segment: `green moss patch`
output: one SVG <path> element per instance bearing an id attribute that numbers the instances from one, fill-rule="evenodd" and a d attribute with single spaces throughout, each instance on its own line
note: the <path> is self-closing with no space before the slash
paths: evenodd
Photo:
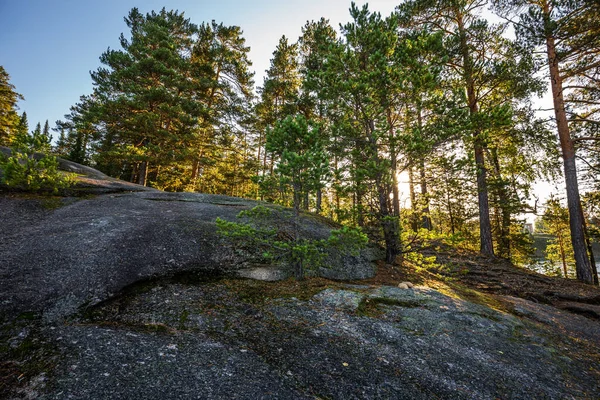
<path id="1" fill-rule="evenodd" d="M 228 279 L 221 281 L 230 290 L 236 292 L 241 300 L 250 303 L 263 303 L 267 300 L 281 298 L 296 298 L 303 301 L 308 301 L 315 295 L 328 288 L 339 289 L 344 287 L 342 284 L 321 278 L 310 278 L 300 281 L 290 279 L 282 281 L 273 282 L 239 279 Z"/>
<path id="2" fill-rule="evenodd" d="M 381 297 L 365 297 L 360 303 L 356 311 L 357 315 L 375 318 L 381 316 L 385 311 L 385 306 L 393 306 L 407 308 L 413 308 L 423 306 L 419 301 L 403 300 Z"/>

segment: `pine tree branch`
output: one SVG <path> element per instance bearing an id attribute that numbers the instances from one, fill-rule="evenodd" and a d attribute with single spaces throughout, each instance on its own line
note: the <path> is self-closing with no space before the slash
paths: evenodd
<path id="1" fill-rule="evenodd" d="M 583 157 L 581 156 L 576 156 L 577 158 L 578 159 L 582 161 L 587 165 L 589 169 L 596 172 L 600 172 L 600 170 L 599 168 L 594 166 L 587 160 Z"/>
<path id="2" fill-rule="evenodd" d="M 592 64 L 584 66 L 573 70 L 568 71 L 568 73 L 563 73 L 562 78 L 564 80 L 577 76 L 594 68 L 599 67 L 600 67 L 600 60 Z"/>
<path id="3" fill-rule="evenodd" d="M 593 137 L 587 136 L 589 137 L 580 137 L 574 138 L 571 140 L 575 143 L 577 142 L 588 141 L 600 141 L 600 137 Z"/>

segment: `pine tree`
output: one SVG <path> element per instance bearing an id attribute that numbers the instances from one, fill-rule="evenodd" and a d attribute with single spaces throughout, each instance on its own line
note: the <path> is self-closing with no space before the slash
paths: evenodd
<path id="1" fill-rule="evenodd" d="M 50 128 L 48 120 L 46 120 L 42 131 L 42 135 L 45 139 L 48 144 L 50 145 L 52 141 L 52 136 L 50 133 Z"/>
<path id="2" fill-rule="evenodd" d="M 215 23 L 193 24 L 180 12 L 163 10 L 143 15 L 134 8 L 125 19 L 131 37 L 121 36 L 121 50 L 107 50 L 101 57 L 103 67 L 92 73 L 95 90 L 91 95 L 82 96 L 61 125 L 66 132 L 70 159 L 79 162 L 94 162 L 96 167 L 110 175 L 171 191 L 204 190 L 215 193 L 231 193 L 250 190 L 250 169 L 256 169 L 252 157 L 245 158 L 251 141 L 248 130 L 249 110 L 253 95 L 253 84 L 247 48 L 240 27 Z"/>
<path id="3" fill-rule="evenodd" d="M 19 134 L 24 135 L 28 134 L 29 130 L 29 125 L 27 115 L 25 111 L 21 114 L 21 115 L 19 119 L 17 130 L 18 135 Z"/>
<path id="4" fill-rule="evenodd" d="M 18 133 L 13 139 L 10 157 L 0 159 L 0 168 L 3 172 L 0 178 L 1 183 L 9 187 L 13 187 L 21 190 L 50 192 L 55 193 L 60 189 L 66 188 L 72 184 L 73 180 L 72 174 L 66 174 L 58 170 L 58 162 L 55 157 L 50 155 L 51 146 L 49 134 L 43 131 L 39 122 L 33 132 Z M 21 129 L 27 125 L 26 115 L 24 113 L 21 122 Z"/>
<path id="5" fill-rule="evenodd" d="M 298 40 L 300 59 L 300 74 L 302 82 L 298 105 L 300 112 L 307 118 L 317 122 L 320 130 L 319 134 L 322 138 L 326 148 L 333 160 L 332 164 L 334 169 L 338 168 L 337 155 L 333 150 L 334 142 L 332 136 L 329 115 L 332 110 L 332 102 L 321 96 L 322 85 L 320 73 L 324 70 L 330 46 L 334 46 L 337 39 L 336 33 L 327 20 L 323 18 L 318 21 L 307 22 L 302 29 L 302 35 Z M 316 189 L 315 212 L 320 213 L 322 209 L 324 187 Z M 339 194 L 336 190 L 335 195 L 339 202 Z"/>
<path id="6" fill-rule="evenodd" d="M 479 15 L 486 1 L 447 1 L 414 0 L 405 3 L 399 7 L 401 20 L 406 24 L 418 24 L 443 33 L 448 56 L 446 63 L 446 71 L 449 83 L 456 89 L 462 89 L 464 102 L 469 112 L 469 117 L 465 122 L 463 130 L 469 134 L 462 137 L 471 147 L 475 165 L 478 190 L 480 248 L 481 254 L 494 255 L 492 221 L 490 217 L 490 180 L 497 176 L 501 170 L 499 164 L 494 164 L 491 133 L 495 130 L 505 129 L 513 125 L 511 115 L 517 102 L 528 98 L 531 93 L 540 90 L 540 83 L 533 79 L 534 65 L 529 55 L 503 36 L 506 24 L 490 24 Z M 506 186 L 499 193 L 500 203 L 507 201 L 510 196 Z M 505 229 L 501 236 L 504 243 L 509 231 Z M 505 209 L 505 218 L 509 213 Z"/>
<path id="7" fill-rule="evenodd" d="M 593 269 L 586 247 L 585 226 L 581 204 L 578 179 L 577 175 L 575 142 L 572 136 L 565 101 L 565 94 L 569 89 L 569 82 L 595 74 L 595 70 L 600 66 L 600 49 L 598 45 L 600 28 L 600 12 L 595 1 L 583 0 L 512 0 L 508 1 L 496 0 L 495 4 L 498 10 L 505 18 L 513 20 L 517 36 L 523 46 L 531 49 L 544 48 L 546 55 L 553 98 L 555 120 L 562 152 L 572 244 L 576 261 L 577 279 L 587 283 L 598 283 L 597 274 Z"/>
<path id="8" fill-rule="evenodd" d="M 269 178 L 272 174 L 276 161 L 272 154 L 269 156 L 264 148 L 266 139 L 265 133 L 268 128 L 274 127 L 276 122 L 296 114 L 298 110 L 298 98 L 300 86 L 300 81 L 298 57 L 298 45 L 289 43 L 288 38 L 282 36 L 273 54 L 270 67 L 264 80 L 262 88 L 259 88 L 260 100 L 255 109 L 257 128 L 259 132 L 258 145 L 258 160 L 262 162 L 262 179 L 264 188 L 270 185 Z"/>
<path id="9" fill-rule="evenodd" d="M 404 132 L 401 138 L 402 144 L 406 154 L 406 162 L 409 174 L 409 186 L 412 212 L 413 216 L 411 227 L 416 231 L 420 226 L 431 231 L 432 224 L 429 212 L 429 198 L 426 174 L 426 160 L 436 146 L 439 146 L 451 137 L 451 131 L 443 128 L 439 122 L 444 117 L 442 112 L 445 99 L 451 93 L 443 89 L 442 78 L 442 66 L 447 56 L 443 47 L 441 33 L 434 33 L 424 29 L 409 26 L 402 34 L 399 44 L 402 48 L 403 57 L 400 62 L 407 77 L 403 85 L 403 98 L 406 111 Z M 415 187 L 417 181 L 420 187 L 419 195 Z"/>
<path id="10" fill-rule="evenodd" d="M 247 129 L 250 107 L 253 97 L 253 85 L 252 74 L 249 70 L 251 63 L 248 58 L 249 49 L 245 44 L 241 29 L 236 26 L 225 26 L 214 22 L 200 25 L 198 37 L 194 42 L 191 60 L 192 78 L 200 84 L 201 89 L 196 99 L 204 105 L 204 111 L 200 118 L 193 142 L 188 150 L 192 152 L 191 188 L 205 188 L 209 177 L 217 175 L 222 177 L 222 187 L 230 187 L 231 192 L 237 190 L 234 186 L 248 184 L 249 169 L 253 163 L 240 163 L 239 150 L 247 147 L 248 138 Z M 199 175 L 202 169 L 204 176 Z M 233 187 L 231 182 L 237 182 Z"/>
<path id="11" fill-rule="evenodd" d="M 15 91 L 15 86 L 10 83 L 10 75 L 5 71 L 4 67 L 0 66 L 0 145 L 10 145 L 10 144 L 17 132 L 20 121 L 17 112 L 16 113 L 18 100 L 23 100 L 23 96 Z"/>
<path id="12" fill-rule="evenodd" d="M 204 111 L 202 103 L 195 101 L 196 92 L 199 88 L 196 81 L 188 79 L 190 66 L 188 61 L 193 45 L 193 37 L 199 29 L 180 13 L 163 9 L 159 13 L 153 12 L 143 15 L 135 7 L 124 20 L 132 32 L 129 40 L 122 34 L 120 39 L 122 50 L 109 50 L 102 54 L 101 61 L 105 66 L 92 73 L 95 89 L 95 97 L 99 104 L 97 120 L 105 131 L 105 138 L 109 138 L 116 151 L 125 155 L 128 160 L 135 162 L 136 183 L 147 185 L 149 174 L 153 173 L 154 180 L 159 172 L 159 166 L 177 161 L 183 150 L 193 140 L 195 125 Z"/>
<path id="13" fill-rule="evenodd" d="M 291 185 L 293 193 L 293 205 L 295 210 L 299 211 L 301 207 L 301 202 L 305 195 L 323 187 L 324 181 L 329 174 L 329 166 L 322 139 L 319 133 L 319 128 L 311 125 L 301 114 L 296 116 L 289 116 L 282 120 L 277 122 L 275 128 L 267 131 L 266 149 L 279 157 L 275 172 L 279 177 L 281 186 Z"/>
<path id="14" fill-rule="evenodd" d="M 323 94 L 327 99 L 335 102 L 336 114 L 334 131 L 340 138 L 341 149 L 345 149 L 346 173 L 350 178 L 357 223 L 362 227 L 365 223 L 365 203 L 373 201 L 377 223 L 381 228 L 386 246 L 386 262 L 396 263 L 396 257 L 402 254 L 400 239 L 400 220 L 392 201 L 397 158 L 394 108 L 398 99 L 397 91 L 403 76 L 398 71 L 390 67 L 396 60 L 397 33 L 395 19 L 391 18 L 383 19 L 379 13 L 371 13 L 366 6 L 359 8 L 352 2 L 350 13 L 353 21 L 342 27 L 343 41 L 332 47 L 322 77 L 324 85 Z"/>
<path id="15" fill-rule="evenodd" d="M 64 126 L 59 128 L 58 123 L 55 129 L 59 134 L 56 144 L 53 149 L 53 152 L 60 157 L 64 158 L 68 155 L 68 151 L 69 145 L 67 135 Z"/>

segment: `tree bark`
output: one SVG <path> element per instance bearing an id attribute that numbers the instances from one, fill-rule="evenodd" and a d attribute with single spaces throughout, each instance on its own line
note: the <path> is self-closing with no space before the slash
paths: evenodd
<path id="1" fill-rule="evenodd" d="M 321 211 L 322 205 L 322 190 L 320 187 L 316 192 L 316 214 L 320 214 L 322 210 Z"/>
<path id="2" fill-rule="evenodd" d="M 139 163 L 135 163 L 132 167 L 131 175 L 130 178 L 130 182 L 132 183 L 136 183 L 139 170 Z"/>
<path id="3" fill-rule="evenodd" d="M 421 220 L 421 224 L 423 228 L 428 230 L 432 230 L 432 225 L 430 216 L 429 201 L 427 194 L 427 186 L 425 170 L 425 163 L 422 157 L 419 163 L 419 174 L 421 194 L 419 201 L 420 205 Z M 417 121 L 419 132 L 423 133 L 422 102 L 419 95 L 417 102 Z"/>
<path id="4" fill-rule="evenodd" d="M 200 163 L 199 160 L 194 160 L 193 163 L 192 168 L 191 181 L 194 186 L 196 185 L 196 182 L 198 178 L 199 174 Z"/>
<path id="5" fill-rule="evenodd" d="M 589 234 L 586 221 L 584 216 L 582 215 L 584 235 L 585 237 L 587 250 L 590 261 L 591 268 L 592 270 L 593 284 L 597 286 L 599 285 L 599 280 L 597 268 L 592 245 Z M 583 209 L 580 205 L 581 211 L 583 215 Z"/>
<path id="6" fill-rule="evenodd" d="M 397 175 L 397 153 L 395 143 L 395 134 L 393 126 L 392 115 L 391 109 L 389 107 L 386 111 L 387 121 L 389 127 L 390 155 L 391 168 L 392 178 L 392 191 L 393 211 L 395 216 L 400 216 L 400 203 L 398 182 Z"/>
<path id="7" fill-rule="evenodd" d="M 411 214 L 410 221 L 411 227 L 414 232 L 418 231 L 419 209 L 417 202 L 416 194 L 415 190 L 414 177 L 413 166 L 409 165 L 408 169 L 409 181 L 409 193 L 411 204 L 411 209 L 412 213 Z"/>
<path id="8" fill-rule="evenodd" d="M 386 247 L 386 262 L 393 265 L 396 261 L 396 257 L 401 253 L 399 237 L 399 224 L 398 217 L 391 215 L 389 208 L 389 200 L 388 202 L 389 191 L 385 190 L 385 186 L 381 184 L 378 184 L 378 194 L 380 213 L 380 220 L 382 225 Z"/>
<path id="9" fill-rule="evenodd" d="M 565 178 L 570 225 L 571 237 L 576 265 L 577 279 L 586 283 L 593 284 L 592 270 L 586 249 L 583 215 L 581 207 L 576 168 L 574 143 L 571 138 L 564 104 L 562 82 L 554 38 L 548 33 L 546 40 L 547 52 L 556 123 L 563 157 Z M 548 21 L 550 17 L 550 7 L 547 0 L 543 2 L 543 13 Z"/>
<path id="10" fill-rule="evenodd" d="M 425 164 L 422 159 L 419 165 L 420 181 L 421 195 L 421 199 L 420 199 L 423 204 L 422 215 L 422 227 L 428 230 L 432 230 L 433 226 L 430 215 L 429 201 L 426 176 L 425 168 Z"/>
<path id="11" fill-rule="evenodd" d="M 387 178 L 384 173 L 380 168 L 382 161 L 379 155 L 376 140 L 374 136 L 375 128 L 373 119 L 368 122 L 368 138 L 371 149 L 371 156 L 376 168 L 375 181 L 378 195 L 379 209 L 379 219 L 383 230 L 386 249 L 386 262 L 389 264 L 394 264 L 397 256 L 401 254 L 400 234 L 399 223 L 399 216 L 393 214 L 393 207 L 390 207 L 390 195 L 393 191 Z"/>
<path id="12" fill-rule="evenodd" d="M 147 161 L 142 161 L 139 168 L 138 182 L 136 182 L 140 185 L 146 186 L 147 180 L 148 170 L 148 166 L 149 162 Z"/>

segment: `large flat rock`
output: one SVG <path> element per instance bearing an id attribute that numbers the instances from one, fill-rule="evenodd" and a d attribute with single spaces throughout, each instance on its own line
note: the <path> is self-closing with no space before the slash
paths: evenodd
<path id="1" fill-rule="evenodd" d="M 128 285 L 140 280 L 186 272 L 202 274 L 225 274 L 249 267 L 244 258 L 216 235 L 215 219 L 219 217 L 234 221 L 240 211 L 256 206 L 257 202 L 230 197 L 185 193 L 167 193 L 155 191 L 145 191 L 99 195 L 86 198 L 44 199 L 10 195 L 0 196 L 0 218 L 2 225 L 0 232 L 0 311 L 13 315 L 28 311 L 41 312 L 50 320 L 69 315 L 85 304 L 93 304 L 105 299 Z M 371 276 L 374 272 L 374 265 L 366 257 L 348 257 L 332 260 L 324 271 L 330 278 L 353 279 Z M 319 218 L 308 215 L 302 219 L 301 228 L 304 237 L 326 238 L 333 227 Z M 290 220 L 273 218 L 273 222 L 280 229 L 291 229 Z"/>

